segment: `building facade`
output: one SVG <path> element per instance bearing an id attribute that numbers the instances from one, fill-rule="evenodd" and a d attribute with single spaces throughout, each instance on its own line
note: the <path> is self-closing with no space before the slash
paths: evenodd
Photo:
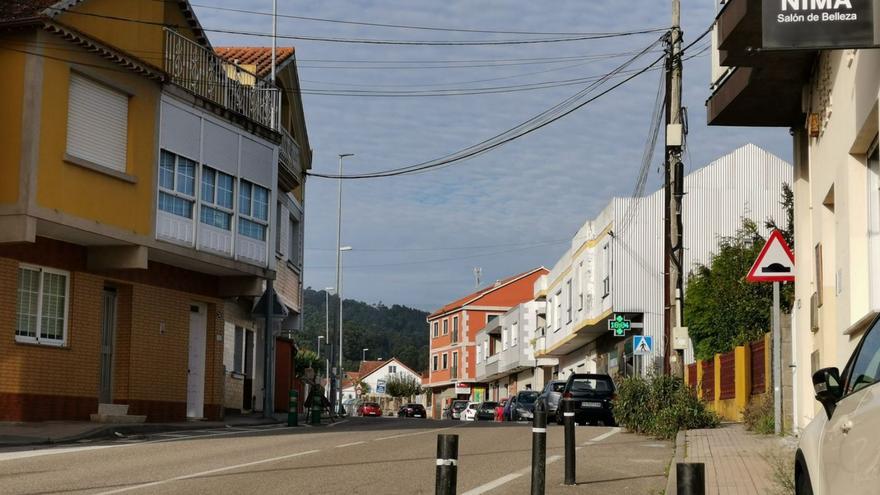
<path id="1" fill-rule="evenodd" d="M 276 202 L 297 188 L 280 188 L 283 98 L 279 86 L 216 54 L 187 2 L 100 1 L 58 2 L 44 0 L 0 6 L 0 28 L 5 34 L 0 59 L 8 72 L 0 84 L 0 113 L 6 125 L 3 137 L 6 152 L 0 160 L 0 315 L 0 400 L 0 420 L 88 419 L 101 403 L 127 406 L 127 413 L 159 421 L 222 417 L 226 392 L 224 361 L 228 300 L 245 306 L 263 293 L 264 281 L 278 276 L 272 241 L 275 237 Z M 132 19 L 120 30 L 118 18 Z"/>
<path id="2" fill-rule="evenodd" d="M 569 249 L 547 274 L 535 283 L 535 300 L 542 302 L 537 324 L 536 355 L 540 358 L 557 358 L 556 368 L 546 370 L 549 375 L 564 380 L 569 374 L 593 372 L 626 375 L 662 370 L 664 297 L 663 284 L 664 259 L 663 204 L 664 192 L 660 190 L 641 198 L 614 198 L 596 218 L 585 223 L 575 236 Z M 709 263 L 720 237 L 734 235 L 745 217 L 761 225 L 769 217 L 780 220 L 785 217 L 781 202 L 783 183 L 791 183 L 793 169 L 786 162 L 753 145 L 746 145 L 686 176 L 684 182 L 683 214 L 685 255 L 684 270 L 685 275 L 699 263 Z M 635 357 L 632 348 L 632 335 L 651 335 L 654 344 L 651 355 Z M 630 322 L 631 330 L 621 337 L 612 335 L 608 320 L 619 316 Z M 693 360 L 692 350 L 687 350 L 686 359 Z"/>
<path id="3" fill-rule="evenodd" d="M 762 46 L 761 6 L 746 0 L 728 0 L 718 11 L 714 36 L 713 93 L 707 103 L 709 124 L 727 126 L 761 126 L 789 128 L 793 136 L 795 215 L 795 247 L 796 273 L 792 339 L 794 350 L 792 361 L 782 364 L 794 374 L 795 394 L 792 423 L 795 430 L 805 427 L 822 408 L 815 400 L 811 374 L 824 367 L 843 367 L 869 324 L 880 310 L 880 166 L 877 147 L 880 82 L 880 56 L 875 49 L 815 50 L 793 50 L 781 52 L 757 52 L 750 47 Z"/>
<path id="4" fill-rule="evenodd" d="M 454 399 L 460 398 L 481 401 L 486 397 L 486 386 L 477 380 L 476 359 L 476 335 L 491 320 L 499 317 L 515 306 L 532 298 L 532 288 L 537 278 L 546 273 L 546 268 L 540 267 L 499 281 L 451 303 L 433 313 L 427 318 L 430 348 L 429 355 L 429 374 L 426 386 L 430 391 L 429 406 L 432 417 L 439 418 L 444 408 Z"/>

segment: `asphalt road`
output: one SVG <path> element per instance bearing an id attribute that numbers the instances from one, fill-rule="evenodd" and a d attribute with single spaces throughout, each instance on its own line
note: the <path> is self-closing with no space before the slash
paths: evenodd
<path id="1" fill-rule="evenodd" d="M 29 450 L 8 450 L 0 453 L 0 494 L 109 493 L 153 494 L 190 493 L 233 494 L 428 494 L 434 491 L 436 436 L 440 433 L 459 434 L 458 494 L 475 495 L 485 493 L 528 494 L 530 485 L 531 429 L 527 424 L 470 423 L 390 418 L 354 418 L 330 427 L 299 428 L 255 427 L 171 433 L 112 441 Z M 563 427 L 548 427 L 547 472 L 547 493 L 650 494 L 663 493 L 666 469 L 672 456 L 672 445 L 607 427 L 577 427 L 578 463 L 577 486 L 563 487 Z"/>

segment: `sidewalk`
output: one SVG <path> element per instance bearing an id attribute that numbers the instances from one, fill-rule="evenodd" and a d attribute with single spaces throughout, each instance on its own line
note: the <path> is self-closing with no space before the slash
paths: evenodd
<path id="1" fill-rule="evenodd" d="M 113 424 L 94 423 L 86 421 L 56 421 L 25 423 L 0 422 L 0 448 L 5 447 L 67 443 L 88 439 L 108 437 L 118 433 L 125 435 L 148 434 L 161 432 L 218 428 L 229 426 L 251 426 L 267 424 L 274 424 L 286 421 L 286 416 L 278 415 L 274 418 L 264 418 L 258 414 L 249 416 L 230 416 L 221 421 L 193 421 L 169 423 Z"/>
<path id="2" fill-rule="evenodd" d="M 716 429 L 693 430 L 679 433 L 676 445 L 676 454 L 670 469 L 667 493 L 675 493 L 675 462 L 704 463 L 707 488 L 706 495 L 762 495 L 776 492 L 779 488 L 773 479 L 773 466 L 768 457 L 793 454 L 792 439 L 761 435 L 747 431 L 742 424 L 727 423 Z"/>

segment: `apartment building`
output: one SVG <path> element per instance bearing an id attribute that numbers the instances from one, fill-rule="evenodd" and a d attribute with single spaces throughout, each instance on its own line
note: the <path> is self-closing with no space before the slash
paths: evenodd
<path id="1" fill-rule="evenodd" d="M 310 166 L 300 102 L 293 97 L 295 68 L 273 82 L 260 75 L 261 66 L 248 68 L 216 53 L 187 2 L 33 0 L 0 6 L 0 30 L 4 35 L 0 57 L 7 74 L 0 82 L 0 117 L 6 123 L 0 169 L 0 312 L 0 376 L 0 420 L 88 419 L 103 404 L 127 405 L 127 413 L 158 421 L 222 417 L 228 385 L 224 362 L 227 342 L 237 348 L 240 325 L 242 347 L 247 347 L 246 327 L 257 333 L 250 340 L 259 340 L 263 333 L 250 309 L 269 279 L 278 279 L 280 310 L 279 327 L 295 328 L 300 303 L 297 261 L 285 275 L 278 264 L 288 264 L 283 251 L 277 256 L 278 223 L 302 216 L 302 171 Z M 238 322 L 229 340 L 228 322 Z"/>
<path id="2" fill-rule="evenodd" d="M 477 355 L 476 336 L 490 321 L 499 317 L 515 306 L 531 299 L 533 286 L 538 277 L 546 273 L 546 268 L 540 267 L 496 282 L 442 307 L 427 317 L 430 347 L 429 356 L 429 375 L 425 387 L 430 390 L 429 401 L 432 417 L 438 418 L 450 400 L 459 398 L 481 401 L 487 396 L 486 385 L 477 381 L 476 359 Z"/>
<path id="3" fill-rule="evenodd" d="M 543 304 L 533 300 L 518 305 L 499 317 L 491 319 L 489 323 L 476 334 L 476 380 L 487 385 L 487 400 L 497 401 L 504 398 L 514 396 L 519 390 L 541 390 L 549 377 L 544 370 L 555 368 L 559 361 L 554 358 L 544 358 L 538 359 L 535 355 L 534 344 L 537 338 L 539 312 L 543 311 Z"/>
<path id="4" fill-rule="evenodd" d="M 880 92 L 880 56 L 875 49 L 793 49 L 769 52 L 752 50 L 761 46 L 763 33 L 760 2 L 729 0 L 719 7 L 714 34 L 712 86 L 715 90 L 707 102 L 708 120 L 711 125 L 781 127 L 791 129 L 794 149 L 795 239 L 795 302 L 792 317 L 794 359 L 782 365 L 794 374 L 795 394 L 793 423 L 795 430 L 805 427 L 822 408 L 815 400 L 811 375 L 820 368 L 843 367 L 880 308 L 880 164 L 878 157 L 878 96 Z M 829 40 L 831 25 L 813 25 L 801 45 L 831 47 L 847 42 L 847 33 L 838 33 Z"/>
<path id="5" fill-rule="evenodd" d="M 663 190 L 639 198 L 613 198 L 597 217 L 584 223 L 572 240 L 570 247 L 547 274 L 536 281 L 534 299 L 542 303 L 538 315 L 535 350 L 537 358 L 557 358 L 558 365 L 544 369 L 547 376 L 563 379 L 572 373 L 592 372 L 627 375 L 662 370 L 663 357 L 664 271 Z M 687 175 L 684 180 L 683 214 L 685 255 L 684 272 L 688 272 L 698 263 L 708 263 L 720 237 L 734 235 L 744 217 L 761 224 L 769 217 L 785 218 L 780 203 L 783 183 L 791 183 L 793 169 L 786 162 L 750 143 Z M 653 336 L 653 355 L 635 359 L 632 347 L 632 335 Z M 609 328 L 609 320 L 619 316 L 630 323 L 631 331 L 616 337 Z M 692 350 L 688 350 L 686 359 L 692 359 Z"/>

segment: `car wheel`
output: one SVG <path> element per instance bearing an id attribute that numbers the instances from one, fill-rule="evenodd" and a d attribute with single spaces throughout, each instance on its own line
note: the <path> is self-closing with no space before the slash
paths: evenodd
<path id="1" fill-rule="evenodd" d="M 813 495 L 813 492 L 808 471 L 802 461 L 798 461 L 795 470 L 795 495 Z"/>

